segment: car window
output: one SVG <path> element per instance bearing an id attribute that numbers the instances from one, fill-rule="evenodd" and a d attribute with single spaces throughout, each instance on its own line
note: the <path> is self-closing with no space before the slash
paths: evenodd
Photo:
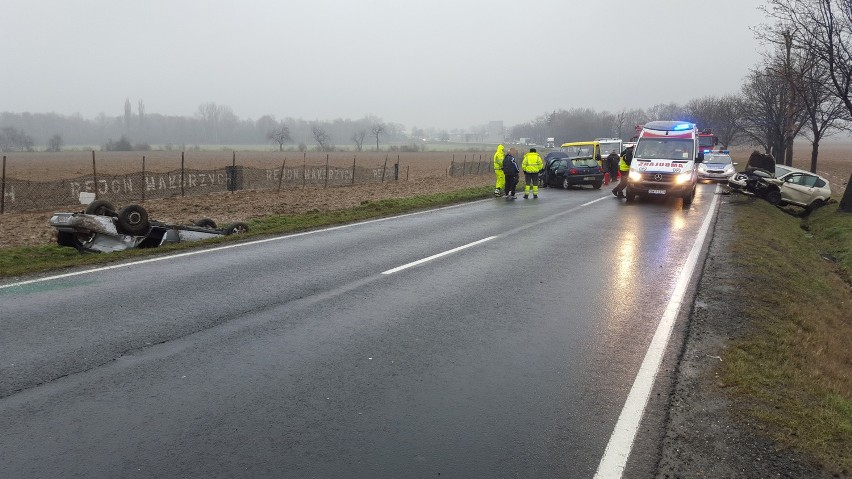
<path id="1" fill-rule="evenodd" d="M 792 174 L 784 178 L 784 181 L 795 184 L 808 187 L 812 187 L 816 182 L 817 178 L 811 175 L 803 174 Z"/>
<path id="2" fill-rule="evenodd" d="M 826 182 L 820 178 L 816 178 L 816 181 L 814 185 L 816 187 L 821 188 L 825 186 L 826 186 Z"/>
<path id="3" fill-rule="evenodd" d="M 788 169 L 783 167 L 776 164 L 775 169 L 775 174 L 776 178 L 779 178 L 791 172 L 792 171 Z"/>
<path id="4" fill-rule="evenodd" d="M 583 159 L 572 159 L 573 166 L 578 167 L 593 167 L 598 166 L 597 162 L 592 158 L 587 158 Z"/>
<path id="5" fill-rule="evenodd" d="M 710 155 L 705 157 L 705 163 L 720 164 L 731 164 L 731 157 L 727 155 Z"/>

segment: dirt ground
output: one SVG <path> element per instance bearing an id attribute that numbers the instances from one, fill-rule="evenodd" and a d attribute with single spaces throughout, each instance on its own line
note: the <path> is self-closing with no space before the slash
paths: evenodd
<path id="1" fill-rule="evenodd" d="M 148 210 L 150 218 L 160 221 L 190 224 L 199 218 L 210 218 L 222 225 L 237 221 L 244 221 L 268 215 L 296 214 L 314 210 L 329 211 L 350 208 L 366 201 L 413 196 L 488 185 L 494 180 L 492 174 L 457 178 L 437 176 L 398 182 L 329 188 L 312 188 L 283 190 L 280 195 L 273 191 L 242 191 L 204 196 L 178 197 L 147 201 L 142 204 Z M 49 244 L 55 241 L 53 228 L 47 223 L 54 210 L 34 213 L 17 213 L 0 215 L 0 248 Z M 82 211 L 83 205 L 69 205 L 65 211 Z"/>
<path id="2" fill-rule="evenodd" d="M 390 154 L 371 152 L 336 152 L 329 155 L 330 165 L 351 166 L 354 158 L 362 166 L 381 166 L 387 157 L 389 164 L 400 160 L 400 177 L 409 179 L 395 183 L 360 185 L 324 189 L 320 188 L 292 189 L 281 193 L 252 191 L 146 201 L 144 205 L 152 218 L 161 221 L 185 223 L 204 217 L 212 218 L 220 224 L 236 221 L 244 221 L 269 214 L 294 214 L 316 209 L 322 211 L 348 208 L 369 200 L 409 196 L 489 184 L 493 177 L 489 174 L 472 177 L 448 178 L 444 175 L 451 162 L 478 161 L 490 157 L 487 153 L 430 152 Z M 63 152 L 59 153 L 22 153 L 9 155 L 7 159 L 7 177 L 44 181 L 92 174 L 92 152 Z M 310 165 L 324 164 L 326 155 L 318 153 L 305 154 L 293 152 L 203 152 L 186 152 L 184 160 L 186 168 L 210 168 L 230 165 L 234 160 L 239 165 L 258 167 L 278 166 L 286 159 L 288 165 L 306 162 Z M 47 222 L 53 210 L 33 213 L 0 214 L 0 248 L 52 243 L 53 233 Z M 852 143 L 832 143 L 821 147 L 818 172 L 830 180 L 834 200 L 840 200 L 852 170 Z M 96 152 L 97 171 L 102 174 L 123 174 L 142 170 L 142 152 Z M 146 171 L 172 171 L 181 167 L 181 153 L 173 151 L 146 152 Z M 809 169 L 810 149 L 806 142 L 800 142 L 795 150 L 794 167 Z M 752 148 L 739 148 L 731 151 L 733 159 L 743 168 Z M 78 211 L 83 208 L 79 205 L 68 205 L 67 211 Z"/>

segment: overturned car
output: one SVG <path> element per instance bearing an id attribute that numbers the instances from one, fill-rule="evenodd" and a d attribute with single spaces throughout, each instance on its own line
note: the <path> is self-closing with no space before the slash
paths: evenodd
<path id="1" fill-rule="evenodd" d="M 830 186 L 826 179 L 807 171 L 782 165 L 776 165 L 772 156 L 755 151 L 750 156 L 744 172 L 736 174 L 728 181 L 728 185 L 732 190 L 749 194 L 762 198 L 774 205 L 783 206 L 790 204 L 804 208 L 809 211 L 824 205 L 829 201 L 831 194 Z"/>
<path id="2" fill-rule="evenodd" d="M 196 221 L 194 225 L 181 225 L 149 220 L 147 211 L 140 205 L 129 205 L 117 211 L 110 202 L 103 200 L 95 200 L 81 213 L 54 213 L 50 219 L 50 225 L 57 230 L 57 241 L 59 245 L 73 247 L 81 252 L 111 252 L 137 248 L 146 248 L 157 247 L 164 244 L 208 239 L 228 235 L 248 232 L 248 227 L 245 223 L 239 222 L 230 224 L 224 228 L 218 228 L 214 221 L 206 218 Z"/>

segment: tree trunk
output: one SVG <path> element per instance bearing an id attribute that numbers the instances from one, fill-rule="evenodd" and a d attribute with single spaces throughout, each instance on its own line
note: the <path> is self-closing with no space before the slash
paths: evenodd
<path id="1" fill-rule="evenodd" d="M 812 173 L 816 173 L 817 160 L 818 156 L 819 144 L 819 139 L 815 139 L 812 144 L 811 161 L 810 170 Z"/>
<path id="2" fill-rule="evenodd" d="M 788 138 L 790 139 L 786 142 L 784 154 L 784 165 L 788 166 L 792 166 L 793 154 L 793 138 Z"/>
<path id="3" fill-rule="evenodd" d="M 848 182 L 847 181 L 846 189 L 840 203 L 838 210 L 843 212 L 852 213 L 852 173 Z"/>

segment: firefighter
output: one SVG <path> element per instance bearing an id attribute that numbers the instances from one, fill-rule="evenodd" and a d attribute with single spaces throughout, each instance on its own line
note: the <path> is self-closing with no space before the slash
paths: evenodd
<path id="1" fill-rule="evenodd" d="M 531 148 L 523 157 L 521 168 L 525 174 L 525 190 L 523 198 L 528 199 L 530 191 L 530 186 L 532 186 L 533 198 L 538 198 L 538 181 L 539 173 L 543 168 L 543 161 L 540 155 L 537 153 L 535 148 Z"/>
<path id="2" fill-rule="evenodd" d="M 502 197 L 502 191 L 505 185 L 505 175 L 502 169 L 503 167 L 503 161 L 505 156 L 504 151 L 504 145 L 498 145 L 495 153 L 493 156 L 493 168 L 496 178 L 494 194 L 495 197 Z"/>

